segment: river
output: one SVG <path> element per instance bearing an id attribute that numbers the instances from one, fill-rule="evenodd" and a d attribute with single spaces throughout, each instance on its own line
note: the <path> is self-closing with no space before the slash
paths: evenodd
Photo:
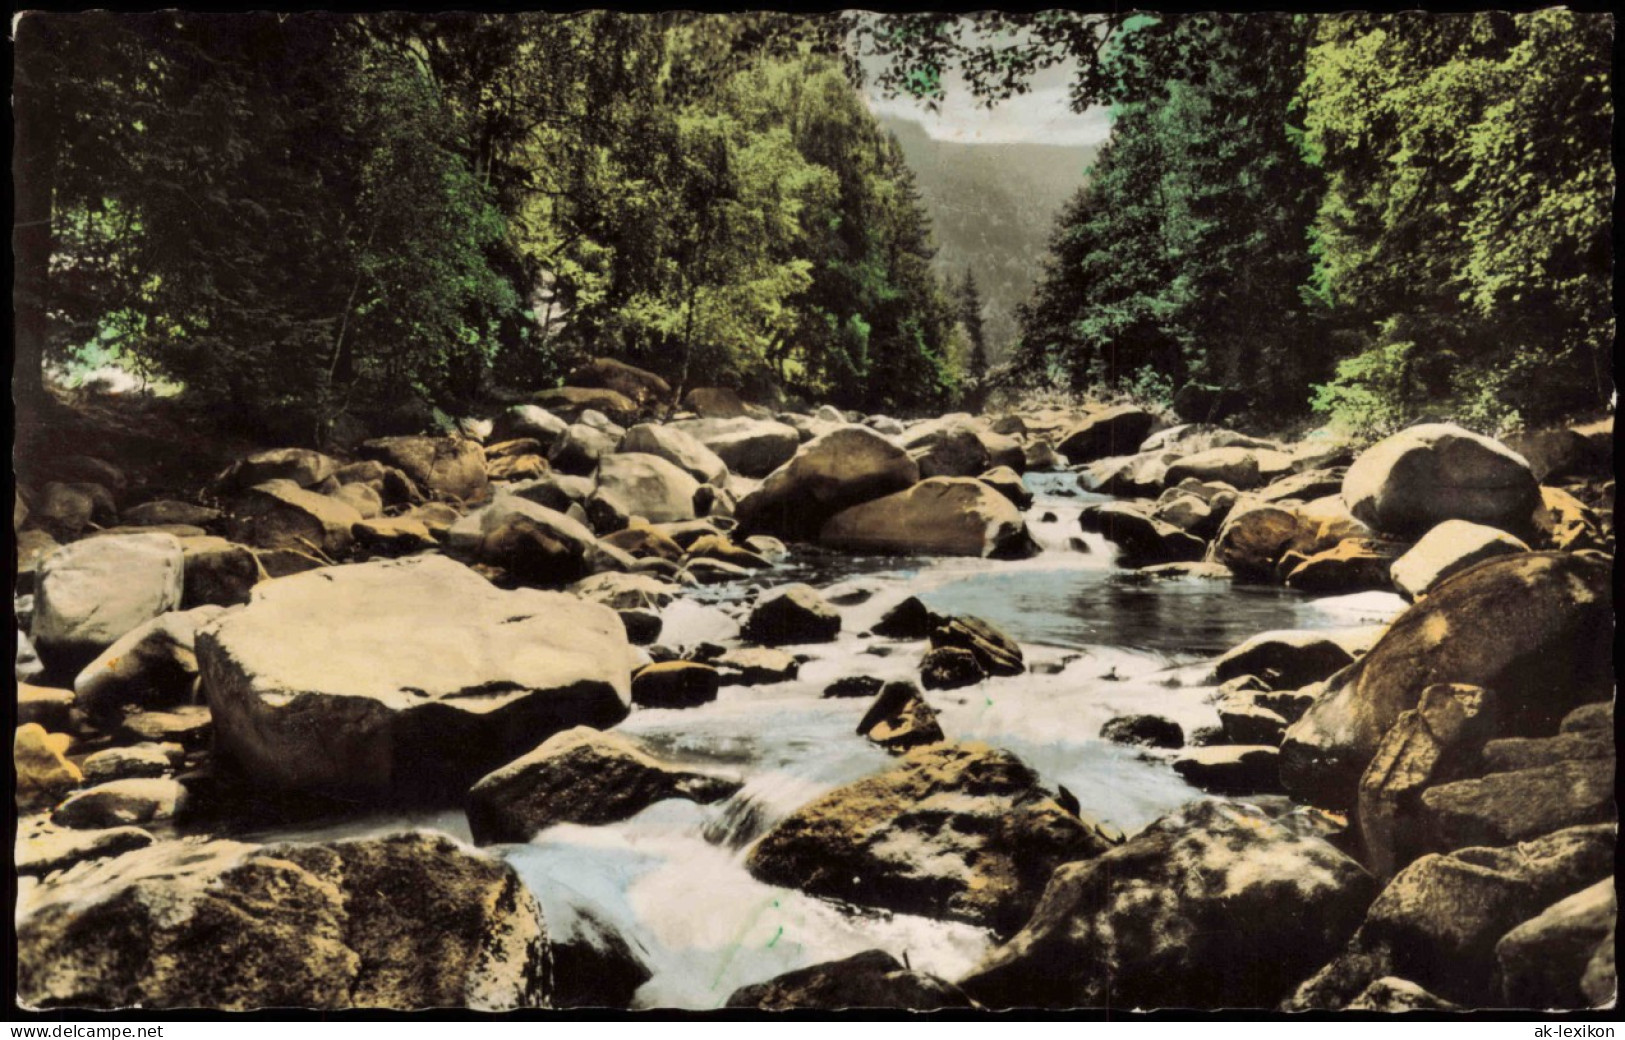
<path id="1" fill-rule="evenodd" d="M 677 647 L 708 640 L 732 646 L 749 589 L 806 580 L 841 607 L 844 630 L 833 643 L 786 648 L 809 656 L 796 680 L 758 687 L 725 686 L 715 702 L 691 709 L 636 709 L 619 728 L 684 767 L 736 777 L 745 785 L 735 797 L 706 807 L 674 799 L 612 826 L 552 826 L 527 844 L 496 847 L 536 892 L 552 931 L 592 934 L 601 927 L 620 933 L 653 974 L 636 994 L 635 1007 L 718 1008 L 736 987 L 878 946 L 919 969 L 953 980 L 969 971 L 994 942 L 989 932 L 969 925 L 844 906 L 756 881 L 743 866 L 749 844 L 780 818 L 831 788 L 888 767 L 891 757 L 853 733 L 868 699 L 825 699 L 821 691 L 838 677 L 917 678 L 922 643 L 868 637 L 864 633 L 896 602 L 916 594 L 938 613 L 973 614 L 993 622 L 1024 644 L 1028 673 L 927 695 L 948 738 L 979 740 L 1008 749 L 1077 796 L 1085 812 L 1129 834 L 1201 794 L 1172 773 L 1169 753 L 1126 748 L 1099 740 L 1100 726 L 1121 713 L 1154 713 L 1176 720 L 1186 731 L 1217 724 L 1205 660 L 1259 632 L 1272 629 L 1352 627 L 1388 622 L 1405 604 L 1383 592 L 1316 599 L 1285 589 L 1195 579 L 1149 580 L 1117 566 L 1110 543 L 1077 527 L 1079 509 L 1104 497 L 1079 491 L 1074 474 L 1030 474 L 1025 481 L 1036 497 L 1027 520 L 1043 551 L 1028 560 L 855 558 L 806 553 L 746 585 L 708 586 L 664 609 L 662 642 Z M 245 835 L 256 840 L 351 838 L 411 826 L 434 827 L 468 840 L 467 824 L 459 811 L 395 814 Z"/>

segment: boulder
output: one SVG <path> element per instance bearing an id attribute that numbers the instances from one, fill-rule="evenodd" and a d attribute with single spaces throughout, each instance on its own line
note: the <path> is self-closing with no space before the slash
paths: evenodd
<path id="1" fill-rule="evenodd" d="M 285 448 L 258 452 L 237 461 L 215 479 L 214 485 L 216 492 L 229 495 L 272 480 L 288 480 L 302 488 L 310 488 L 322 483 L 334 474 L 340 466 L 337 460 L 318 452 L 301 448 Z M 166 522 L 192 522 L 183 520 Z"/>
<path id="2" fill-rule="evenodd" d="M 1281 788 L 1279 773 L 1279 753 L 1276 747 L 1267 745 L 1217 745 L 1191 748 L 1174 760 L 1173 770 L 1191 785 L 1207 792 L 1235 795 L 1278 792 Z"/>
<path id="3" fill-rule="evenodd" d="M 1361 779 L 1354 820 L 1363 846 L 1365 862 L 1376 876 L 1386 881 L 1428 849 L 1422 835 L 1418 812 L 1426 789 L 1475 772 L 1482 746 L 1494 729 L 1494 694 L 1479 687 L 1437 683 L 1424 690 L 1416 708 L 1405 712 L 1387 733 Z"/>
<path id="4" fill-rule="evenodd" d="M 352 506 L 337 499 L 300 488 L 287 481 L 272 481 L 251 487 L 239 496 L 234 505 L 233 539 L 264 549 L 289 549 L 334 558 L 342 557 L 353 544 L 352 527 L 364 518 Z"/>
<path id="5" fill-rule="evenodd" d="M 44 560 L 39 569 L 30 639 L 46 665 L 53 670 L 70 676 L 128 632 L 166 612 L 179 608 L 183 591 L 183 557 L 180 541 L 168 534 L 130 534 L 87 539 L 62 547 Z"/>
<path id="6" fill-rule="evenodd" d="M 872 630 L 875 635 L 898 639 L 925 639 L 944 620 L 928 609 L 918 597 L 909 596 L 886 612 Z"/>
<path id="7" fill-rule="evenodd" d="M 19 911 L 18 1000 L 31 1007 L 260 1009 L 281 1007 L 418 1009 L 441 1006 L 491 1011 L 548 1006 L 548 944 L 539 907 L 511 867 L 436 833 L 410 832 L 379 838 L 318 844 L 165 843 L 80 868 L 73 884 L 39 886 Z"/>
<path id="8" fill-rule="evenodd" d="M 755 478 L 765 477 L 792 458 L 801 444 L 799 434 L 794 428 L 781 423 L 744 417 L 730 418 L 705 418 L 670 423 L 669 427 L 689 435 L 722 459 L 732 472 Z"/>
<path id="9" fill-rule="evenodd" d="M 632 574 L 609 572 L 591 576 L 573 584 L 569 590 L 576 595 L 616 610 L 657 610 L 669 605 L 677 596 L 678 586 L 652 574 Z"/>
<path id="10" fill-rule="evenodd" d="M 1234 389 L 1201 384 L 1188 383 L 1175 393 L 1171 408 L 1178 417 L 1188 422 L 1218 422 L 1246 407 L 1246 396 Z"/>
<path id="11" fill-rule="evenodd" d="M 52 814 L 51 822 L 58 826 L 76 829 L 105 829 L 124 826 L 144 825 L 171 820 L 184 811 L 188 797 L 186 788 L 175 780 L 162 778 L 130 778 L 106 782 L 78 791 L 59 805 Z"/>
<path id="12" fill-rule="evenodd" d="M 128 709 L 166 708 L 191 701 L 198 673 L 193 641 L 197 627 L 220 615 L 224 607 L 206 606 L 187 611 L 169 611 L 123 635 L 77 675 L 74 684 L 76 706 L 93 720 L 116 720 Z"/>
<path id="13" fill-rule="evenodd" d="M 361 552 L 377 556 L 396 556 L 407 555 L 436 547 L 437 541 L 427 526 L 415 518 L 405 516 L 369 518 L 353 525 L 352 531 L 357 547 Z"/>
<path id="14" fill-rule="evenodd" d="M 1506 446 L 1527 461 L 1535 478 L 1540 481 L 1578 477 L 1607 475 L 1611 469 L 1612 418 L 1580 428 L 1560 428 L 1516 432 L 1505 439 Z M 1587 432 L 1601 433 L 1602 444 L 1595 443 Z"/>
<path id="15" fill-rule="evenodd" d="M 1056 472 L 1066 468 L 1066 460 L 1049 444 L 1042 441 L 1032 441 L 1023 447 L 1023 459 L 1025 472 Z"/>
<path id="16" fill-rule="evenodd" d="M 245 546 L 212 536 L 180 538 L 183 560 L 183 592 L 181 607 L 188 609 L 206 605 L 229 606 L 247 602 L 252 588 L 262 577 L 261 567 L 254 552 Z"/>
<path id="17" fill-rule="evenodd" d="M 489 485 L 483 450 L 477 442 L 461 438 L 414 436 L 380 438 L 364 442 L 359 449 L 360 456 L 400 470 L 409 476 L 424 493 L 432 497 L 443 497 L 467 501 L 483 497 Z"/>
<path id="18" fill-rule="evenodd" d="M 565 380 L 567 386 L 615 391 L 631 401 L 639 410 L 651 410 L 670 402 L 674 393 L 666 380 L 651 372 L 608 358 L 596 358 L 571 370 Z"/>
<path id="19" fill-rule="evenodd" d="M 1143 497 L 1157 494 L 1165 485 L 1169 466 L 1183 457 L 1176 451 L 1155 450 L 1124 456 L 1113 456 L 1091 462 L 1079 470 L 1079 481 L 1084 488 L 1094 492 L 1122 497 Z"/>
<path id="20" fill-rule="evenodd" d="M 492 481 L 510 481 L 535 479 L 547 475 L 551 470 L 551 466 L 546 457 L 540 454 L 520 454 L 490 459 L 487 464 L 487 476 Z"/>
<path id="21" fill-rule="evenodd" d="M 1609 549 L 1611 545 L 1611 534 L 1607 533 L 1597 512 L 1581 502 L 1570 493 L 1558 488 L 1542 487 L 1540 491 L 1541 500 L 1531 517 L 1531 542 L 1535 548 L 1565 551 L 1578 551 L 1586 549 Z"/>
<path id="22" fill-rule="evenodd" d="M 585 506 L 597 529 L 608 532 L 624 528 L 631 517 L 637 516 L 654 523 L 676 522 L 695 518 L 694 499 L 700 485 L 691 475 L 660 456 L 637 453 L 619 453 L 605 456 L 600 460 L 596 489 Z"/>
<path id="23" fill-rule="evenodd" d="M 694 661 L 676 660 L 648 665 L 635 673 L 632 678 L 631 697 L 634 704 L 650 708 L 680 708 L 693 707 L 716 700 L 721 680 L 718 670 L 710 665 Z"/>
<path id="24" fill-rule="evenodd" d="M 767 559 L 756 553 L 737 545 L 723 535 L 707 535 L 691 543 L 686 555 L 691 558 L 701 557 L 726 562 L 750 569 L 764 569 L 773 566 Z"/>
<path id="25" fill-rule="evenodd" d="M 886 952 L 871 949 L 844 959 L 794 970 L 767 981 L 742 987 L 730 994 L 725 1007 L 769 1011 L 873 1009 L 893 1009 L 919 1011 L 976 1007 L 957 987 L 928 974 L 911 971 Z"/>
<path id="26" fill-rule="evenodd" d="M 1066 433 L 1057 446 L 1058 450 L 1074 465 L 1112 456 L 1131 454 L 1139 450 L 1158 422 L 1150 412 L 1135 406 L 1123 405 L 1106 409 L 1088 416 Z"/>
<path id="27" fill-rule="evenodd" d="M 744 648 L 728 651 L 714 659 L 711 664 L 717 668 L 721 685 L 754 686 L 792 680 L 798 676 L 800 663 L 795 657 L 781 650 L 766 648 Z"/>
<path id="28" fill-rule="evenodd" d="M 364 519 L 369 519 L 380 515 L 383 508 L 382 496 L 368 484 L 360 483 L 350 483 L 340 487 L 329 496 L 335 500 L 350 506 Z"/>
<path id="29" fill-rule="evenodd" d="M 490 505 L 465 516 L 449 529 L 445 543 L 455 552 L 475 556 L 484 563 L 528 573 L 536 570 L 525 565 L 532 558 L 557 557 L 557 567 L 547 569 L 560 581 L 576 580 L 585 576 L 585 557 L 597 542 L 590 529 L 565 514 L 512 494 L 498 492 Z M 540 553 L 540 549 L 552 549 L 551 553 Z"/>
<path id="30" fill-rule="evenodd" d="M 1185 735 L 1179 724 L 1162 716 L 1146 714 L 1136 714 L 1115 717 L 1102 726 L 1099 737 L 1112 743 L 1171 749 L 1177 749 L 1185 745 Z"/>
<path id="31" fill-rule="evenodd" d="M 1580 733 L 1596 731 L 1604 731 L 1611 734 L 1614 729 L 1614 706 L 1611 700 L 1586 704 L 1574 709 L 1565 717 L 1560 725 L 1560 733 Z"/>
<path id="32" fill-rule="evenodd" d="M 1289 501 L 1306 502 L 1325 497 L 1339 495 L 1347 472 L 1346 466 L 1330 468 L 1305 470 L 1275 480 L 1253 492 L 1253 498 L 1263 503 L 1275 503 Z"/>
<path id="33" fill-rule="evenodd" d="M 628 713 L 633 655 L 619 618 L 610 609 L 561 593 L 498 590 L 466 567 L 438 555 L 330 568 L 265 584 L 247 607 L 220 617 L 197 632 L 197 654 L 214 719 L 216 747 L 259 782 L 278 787 L 413 795 L 456 790 L 552 734 L 573 725 L 612 726 Z"/>
<path id="34" fill-rule="evenodd" d="M 1541 1009 L 1567 1009 L 1591 1007 L 1595 1002 L 1582 988 L 1587 968 L 1600 943 L 1612 940 L 1618 913 L 1614 880 L 1608 878 L 1557 902 L 1538 915 L 1512 929 L 1495 944 L 1496 974 L 1499 981 L 1501 1002 L 1510 1007 Z"/>
<path id="35" fill-rule="evenodd" d="M 1503 845 L 1530 840 L 1563 828 L 1615 820 L 1614 761 L 1611 755 L 1486 775 L 1431 787 L 1422 793 L 1417 818 L 1423 842 L 1433 851 L 1446 851 L 1474 845 Z"/>
<path id="36" fill-rule="evenodd" d="M 602 460 L 617 451 L 621 441 L 615 433 L 576 423 L 568 427 L 565 432 L 554 444 L 549 454 L 550 465 L 560 473 L 568 475 L 588 476 L 594 473 Z"/>
<path id="37" fill-rule="evenodd" d="M 944 477 L 973 477 L 989 469 L 993 465 L 990 453 L 973 421 L 967 415 L 950 415 L 910 428 L 902 441 L 902 446 L 917 464 L 921 478 Z"/>
<path id="38" fill-rule="evenodd" d="M 86 756 L 82 766 L 86 783 L 96 784 L 125 779 L 162 777 L 172 772 L 184 760 L 185 750 L 178 744 L 143 743 L 127 747 L 114 747 Z"/>
<path id="39" fill-rule="evenodd" d="M 1242 492 L 1263 486 L 1291 473 L 1293 460 L 1291 456 L 1283 452 L 1266 449 L 1242 447 L 1217 447 L 1186 455 L 1168 466 L 1165 481 L 1171 487 L 1188 478 L 1203 481 L 1222 481 Z"/>
<path id="40" fill-rule="evenodd" d="M 972 651 L 958 647 L 938 647 L 928 651 L 921 660 L 921 681 L 925 688 L 937 690 L 955 689 L 976 684 L 988 677 Z"/>
<path id="41" fill-rule="evenodd" d="M 604 536 L 600 539 L 601 543 L 610 545 L 628 553 L 635 558 L 654 558 L 677 562 L 684 556 L 684 548 L 661 530 L 645 524 L 637 524 Z"/>
<path id="42" fill-rule="evenodd" d="M 18 594 L 28 594 L 34 590 L 39 564 L 60 547 L 60 543 L 46 531 L 35 528 L 16 532 L 15 540 L 16 558 L 16 572 L 15 589 Z"/>
<path id="43" fill-rule="evenodd" d="M 1293 502 L 1268 504 L 1245 495 L 1231 509 L 1207 553 L 1208 560 L 1229 566 L 1238 576 L 1250 581 L 1274 581 L 1283 575 L 1281 564 L 1288 554 L 1297 553 L 1304 560 L 1338 546 L 1345 540 L 1372 537 L 1372 532 L 1348 513 L 1340 499 L 1319 499 L 1306 503 Z"/>
<path id="44" fill-rule="evenodd" d="M 885 684 L 881 679 L 868 676 L 849 676 L 836 680 L 825 688 L 822 695 L 826 698 L 872 698 L 879 694 Z"/>
<path id="45" fill-rule="evenodd" d="M 1359 865 L 1293 816 L 1273 819 L 1253 806 L 1215 801 L 1196 802 L 1152 824 L 1120 846 L 1086 862 L 1070 862 L 1057 869 L 1031 919 L 1013 938 L 993 951 L 959 984 L 975 999 L 994 1006 L 1066 1008 L 1267 1007 L 1285 997 L 1306 967 L 1331 957 L 1351 936 L 1375 893 L 1375 884 Z"/>
<path id="46" fill-rule="evenodd" d="M 788 538 L 807 539 L 815 537 L 824 522 L 844 509 L 910 488 L 920 479 L 920 468 L 904 449 L 879 434 L 860 426 L 844 426 L 804 443 L 790 460 L 768 475 L 760 487 L 740 501 L 737 514 L 742 530 L 756 532 L 769 532 Z"/>
<path id="47" fill-rule="evenodd" d="M 1338 543 L 1335 547 L 1307 556 L 1294 552 L 1287 552 L 1277 564 L 1278 573 L 1285 572 L 1284 585 L 1310 594 L 1345 594 L 1363 591 L 1385 590 L 1391 587 L 1391 568 L 1405 547 L 1398 544 L 1363 538 L 1348 538 Z"/>
<path id="48" fill-rule="evenodd" d="M 14 767 L 16 779 L 16 803 L 19 810 L 50 805 L 77 786 L 82 778 L 81 769 L 65 757 L 72 740 L 66 733 L 49 733 L 37 723 L 26 723 L 17 727 L 14 733 Z"/>
<path id="49" fill-rule="evenodd" d="M 1288 723 L 1286 719 L 1274 711 L 1257 703 L 1254 694 L 1237 694 L 1222 698 L 1216 706 L 1225 744 L 1278 747 Z"/>
<path id="50" fill-rule="evenodd" d="M 1385 976 L 1374 981 L 1353 1000 L 1347 1004 L 1345 1010 L 1352 1011 L 1365 1011 L 1392 1014 L 1414 1011 L 1461 1011 L 1461 1006 L 1439 998 L 1411 981 L 1391 976 Z"/>
<path id="51" fill-rule="evenodd" d="M 567 386 L 540 391 L 533 396 L 533 403 L 570 423 L 581 423 L 587 411 L 596 411 L 622 427 L 637 422 L 639 410 L 637 403 L 625 395 L 612 389 Z"/>
<path id="52" fill-rule="evenodd" d="M 529 501 L 560 513 L 566 513 L 571 505 L 585 502 L 591 495 L 595 487 L 595 481 L 589 476 L 578 476 L 560 473 L 551 473 L 546 476 L 530 480 L 513 482 L 499 491 Z"/>
<path id="53" fill-rule="evenodd" d="M 32 685 L 25 681 L 19 681 L 16 690 L 16 724 L 20 726 L 35 722 L 51 732 L 63 732 L 69 728 L 71 711 L 74 699 L 72 690 Z"/>
<path id="54" fill-rule="evenodd" d="M 1517 533 L 1526 532 L 1529 516 L 1539 502 L 1538 485 L 1526 461 L 1506 446 L 1451 424 L 1426 424 L 1409 428 L 1374 445 L 1355 460 L 1344 480 L 1342 497 L 1354 516 L 1380 532 L 1403 537 L 1416 537 L 1448 519 L 1465 520 Z"/>
<path id="55" fill-rule="evenodd" d="M 1009 933 L 1026 920 L 1051 872 L 1060 864 L 1097 855 L 1109 846 L 1098 831 L 1060 807 L 1032 770 L 1013 755 L 977 744 L 944 744 L 911 750 L 894 768 L 836 789 L 793 813 L 771 829 L 748 854 L 747 868 L 760 880 L 866 906 L 964 921 Z"/>
<path id="56" fill-rule="evenodd" d="M 1086 507 L 1079 515 L 1079 525 L 1083 530 L 1100 533 L 1119 548 L 1124 565 L 1129 566 L 1196 560 L 1203 556 L 1205 545 L 1201 539 L 1154 517 L 1147 506 L 1130 502 L 1107 502 Z"/>
<path id="57" fill-rule="evenodd" d="M 1431 683 L 1443 681 L 1476 685 L 1497 691 L 1500 733 L 1552 733 L 1568 710 L 1611 695 L 1612 605 L 1608 563 L 1563 553 L 1525 553 L 1491 559 L 1450 577 L 1394 621 L 1368 654 L 1338 674 L 1305 715 L 1289 729 L 1282 746 L 1282 778 L 1296 798 L 1340 810 L 1353 806 L 1359 780 L 1387 731 Z M 1551 682 L 1552 661 L 1565 663 L 1562 683 Z"/>
<path id="58" fill-rule="evenodd" d="M 1019 474 L 1013 469 L 1007 466 L 998 466 L 979 475 L 978 479 L 992 487 L 1007 498 L 1019 509 L 1025 509 L 1033 503 L 1033 494 L 1025 486 Z"/>
<path id="59" fill-rule="evenodd" d="M 886 684 L 858 724 L 857 734 L 894 753 L 900 753 L 915 747 L 942 742 L 945 738 L 935 712 L 925 700 L 918 688 L 909 682 L 894 682 Z"/>
<path id="60" fill-rule="evenodd" d="M 1400 872 L 1377 897 L 1347 947 L 1301 986 L 1282 1004 L 1284 1010 L 1336 1009 L 1344 1007 L 1378 978 L 1394 975 L 1409 979 L 1445 1000 L 1471 1007 L 1487 1007 L 1499 1002 L 1492 979 L 1496 943 L 1510 930 L 1560 899 L 1612 875 L 1614 865 L 1615 827 L 1601 825 L 1566 830 L 1511 848 L 1467 848 L 1448 855 L 1425 855 Z"/>
<path id="61" fill-rule="evenodd" d="M 36 500 L 31 518 L 36 525 L 42 526 L 59 536 L 70 537 L 78 534 L 94 522 L 104 525 L 116 522 L 117 513 L 110 491 L 98 484 L 82 482 L 74 483 L 49 482 L 45 485 Z"/>
<path id="62" fill-rule="evenodd" d="M 1412 548 L 1394 562 L 1391 574 L 1394 586 L 1408 599 L 1416 600 L 1447 577 L 1490 557 L 1529 551 L 1530 547 L 1523 541 L 1498 529 L 1462 520 L 1447 520 L 1430 529 Z"/>
<path id="63" fill-rule="evenodd" d="M 657 456 L 680 468 L 701 483 L 718 484 L 727 476 L 728 467 L 719 456 L 690 435 L 672 426 L 645 423 L 631 427 L 620 445 L 620 451 Z"/>
<path id="64" fill-rule="evenodd" d="M 815 590 L 805 584 L 793 584 L 776 590 L 762 597 L 753 608 L 742 630 L 743 638 L 768 646 L 773 646 L 834 641 L 841 630 L 841 615 Z"/>
<path id="65" fill-rule="evenodd" d="M 190 753 L 210 747 L 213 731 L 213 717 L 209 707 L 201 704 L 180 706 L 170 711 L 148 710 L 127 714 L 114 732 L 115 739 L 131 743 L 177 744 Z"/>
<path id="66" fill-rule="evenodd" d="M 545 453 L 564 433 L 569 424 L 559 417 L 536 405 L 522 404 L 510 407 L 494 420 L 492 435 L 502 440 L 523 437 L 535 439 Z"/>
<path id="67" fill-rule="evenodd" d="M 931 478 L 900 492 L 846 509 L 829 519 L 819 532 L 819 542 L 834 548 L 861 552 L 972 556 L 1006 558 L 1031 555 L 1036 549 L 1020 513 L 1011 502 L 982 482 L 969 478 Z"/>
<path id="68" fill-rule="evenodd" d="M 1325 679 L 1353 662 L 1354 656 L 1346 646 L 1347 636 L 1340 640 L 1330 633 L 1316 630 L 1279 630 L 1261 633 L 1248 639 L 1214 661 L 1213 682 L 1221 683 L 1244 676 L 1257 676 L 1274 689 L 1296 689 Z"/>
<path id="69" fill-rule="evenodd" d="M 657 801 L 679 797 L 704 804 L 726 798 L 741 786 L 725 778 L 679 770 L 657 760 L 645 748 L 624 736 L 581 726 L 554 735 L 532 751 L 480 779 L 468 790 L 467 813 L 473 837 L 478 845 L 528 842 L 536 832 L 559 823 L 598 825 L 628 819 Z"/>
<path id="70" fill-rule="evenodd" d="M 682 399 L 683 408 L 705 419 L 731 419 L 751 416 L 750 408 L 732 389 L 712 387 L 697 387 L 690 390 Z"/>
<path id="71" fill-rule="evenodd" d="M 935 648 L 960 648 L 972 653 L 981 671 L 991 676 L 1012 676 L 1022 674 L 1026 669 L 1023 653 L 1018 643 L 991 623 L 972 616 L 963 616 L 943 620 L 934 626 L 930 634 L 931 645 Z"/>

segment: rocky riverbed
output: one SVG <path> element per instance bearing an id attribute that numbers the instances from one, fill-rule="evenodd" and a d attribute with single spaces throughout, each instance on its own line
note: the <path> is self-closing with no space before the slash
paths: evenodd
<path id="1" fill-rule="evenodd" d="M 18 534 L 19 997 L 31 1007 L 1094 1007 L 1422 1008 L 1600 1006 L 1615 995 L 1612 426 L 1545 431 L 1503 444 L 1445 423 L 1412 428 L 1360 452 L 1316 438 L 1288 445 L 1120 405 L 904 422 L 837 411 L 771 412 L 723 390 L 672 391 L 650 373 L 598 360 L 555 389 L 443 435 L 371 438 L 324 453 L 294 447 L 247 453 L 191 493 L 153 497 L 139 476 L 93 454 L 59 455 L 25 470 L 13 515 Z"/>

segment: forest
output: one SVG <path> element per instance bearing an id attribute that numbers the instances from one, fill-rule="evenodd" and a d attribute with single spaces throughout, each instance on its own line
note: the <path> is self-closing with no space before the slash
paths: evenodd
<path id="1" fill-rule="evenodd" d="M 916 415 L 975 404 L 996 388 L 1130 394 L 1167 405 L 1185 387 L 1215 407 L 1279 419 L 1314 414 L 1371 435 L 1441 414 L 1493 431 L 1598 408 L 1611 397 L 1611 22 L 1556 9 L 1515 14 L 1189 15 L 989 14 L 973 36 L 951 15 L 254 15 L 36 15 L 22 20 L 18 40 L 18 395 L 37 398 L 42 363 L 109 356 L 249 425 L 272 422 L 318 440 L 350 418 L 384 431 L 464 408 L 496 387 L 548 387 L 582 359 L 606 355 L 651 369 L 682 389 L 699 381 L 844 407 Z M 973 343 L 982 319 L 970 272 L 932 271 L 932 228 L 899 145 L 863 104 L 856 52 L 886 57 L 882 86 L 932 102 L 953 66 L 989 104 L 1022 90 L 1035 68 L 1076 61 L 1073 107 L 1111 106 L 1113 134 L 1057 220 L 1050 253 L 1012 343 Z"/>

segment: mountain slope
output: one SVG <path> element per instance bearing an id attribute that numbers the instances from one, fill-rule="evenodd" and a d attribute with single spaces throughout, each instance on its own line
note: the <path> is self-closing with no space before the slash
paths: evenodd
<path id="1" fill-rule="evenodd" d="M 880 123 L 897 137 L 906 159 L 915 172 L 939 249 L 935 262 L 939 273 L 957 281 L 968 266 L 974 270 L 985 300 L 985 320 L 993 360 L 1003 360 L 1015 335 L 1014 308 L 1029 296 L 1038 275 L 1056 214 L 1064 202 L 1080 187 L 1099 146 L 965 143 L 932 139 L 918 122 L 882 115 Z"/>

